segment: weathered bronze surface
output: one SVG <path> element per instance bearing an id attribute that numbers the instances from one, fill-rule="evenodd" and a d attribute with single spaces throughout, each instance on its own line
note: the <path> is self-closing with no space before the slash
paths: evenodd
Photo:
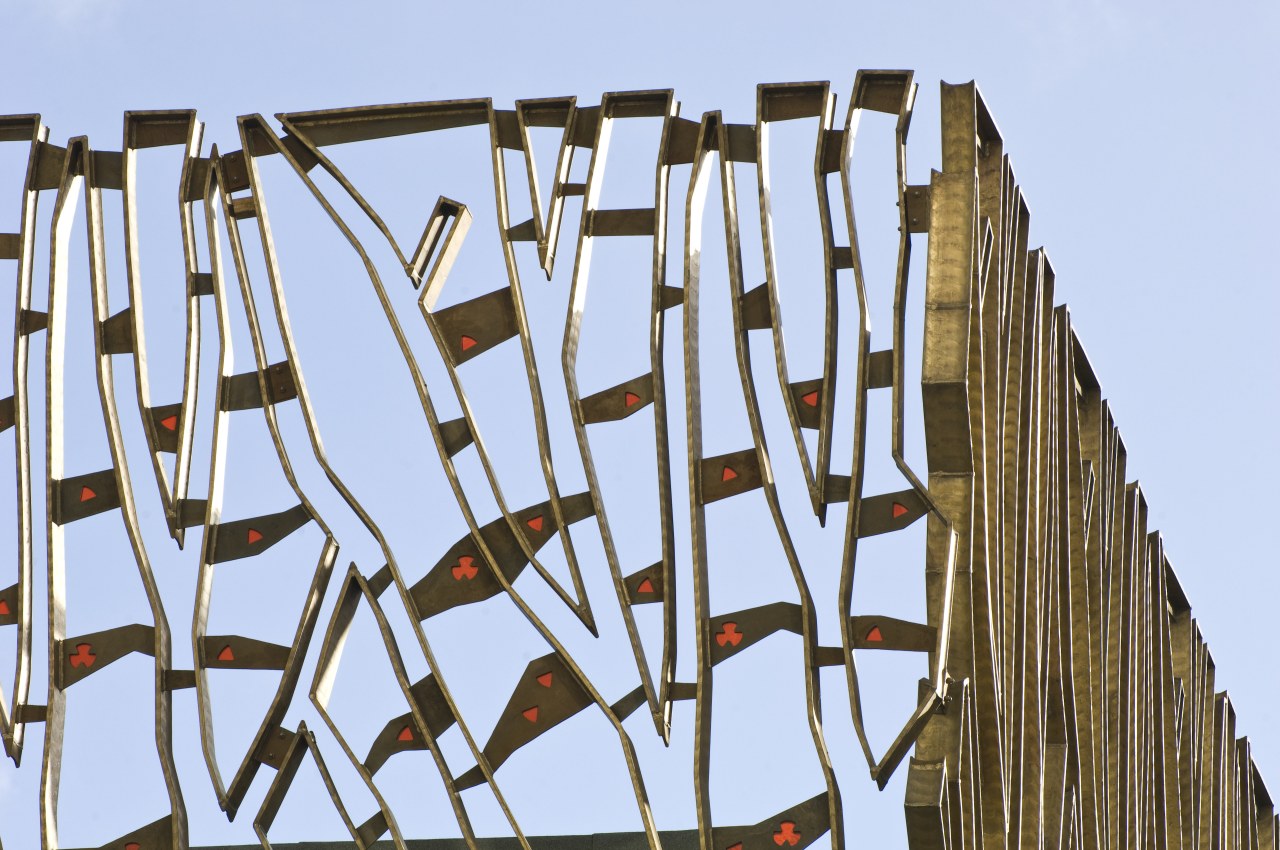
<path id="1" fill-rule="evenodd" d="M 300 767 L 309 755 L 356 847 L 382 839 L 408 847 L 378 775 L 391 758 L 431 759 L 469 850 L 495 846 L 475 833 L 462 792 L 487 785 L 522 850 L 545 846 L 527 839 L 498 783 L 500 766 L 522 746 L 589 711 L 616 731 L 643 831 L 613 843 L 723 850 L 800 850 L 825 837 L 839 850 L 858 814 L 844 811 L 823 725 L 823 706 L 845 705 L 874 783 L 906 770 L 905 819 L 912 848 L 1280 848 L 1276 814 L 1205 644 L 1136 484 L 1125 480 L 1125 448 L 1065 307 L 1054 307 L 1054 273 L 1043 250 L 1028 248 L 1028 213 L 994 122 L 975 85 L 941 86 L 942 163 L 925 186 L 906 183 L 906 145 L 917 88 L 909 71 L 859 71 L 842 124 L 829 83 L 762 84 L 754 123 L 731 124 L 717 111 L 686 120 L 671 90 L 611 93 L 589 107 L 572 98 L 529 99 L 504 110 L 483 99 L 324 110 L 239 119 L 239 150 L 203 152 L 203 126 L 191 110 L 126 113 L 122 150 L 94 150 L 83 136 L 55 146 L 38 116 L 0 116 L 0 141 L 28 148 L 19 232 L 0 235 L 0 268 L 16 282 L 12 396 L 0 403 L 0 427 L 14 435 L 17 515 L 13 575 L 0 578 L 0 629 L 17 631 L 13 690 L 0 692 L 4 752 L 19 767 L 29 725 L 44 723 L 39 817 L 43 847 L 57 849 L 64 722 L 71 687 L 133 652 L 154 658 L 154 741 L 170 811 L 103 846 L 131 850 L 189 847 L 187 800 L 208 795 L 234 820 L 254 780 L 268 787 L 252 823 L 263 845 Z M 468 532 L 446 551 L 398 553 L 327 456 L 293 336 L 260 163 L 275 156 L 357 253 L 411 378 L 450 491 L 414 496 L 459 511 Z M 749 825 L 720 824 L 711 814 L 714 669 L 781 632 L 798 634 L 812 752 L 825 788 Z M 397 242 L 378 211 L 330 157 L 332 146 L 471 127 L 487 129 L 505 284 L 438 307 L 481 200 L 436 197 L 416 248 Z M 798 284 L 779 273 L 772 209 L 770 128 L 797 119 L 811 122 L 822 266 L 821 375 L 791 374 L 782 311 Z M 175 182 L 186 272 L 182 396 L 155 401 L 150 396 L 138 237 L 138 151 L 158 146 L 183 152 Z M 539 635 L 523 675 L 491 699 L 506 706 L 483 741 L 461 712 L 422 625 L 433 616 L 505 595 Z M 595 242 L 641 245 L 649 258 L 648 373 L 616 374 L 605 390 L 582 391 L 580 347 Z M 297 534 L 315 554 L 290 644 L 209 631 L 215 574 L 229 562 L 255 558 Z M 153 619 L 68 636 L 64 537 L 75 523 L 103 513 L 121 526 Z M 177 546 L 199 529 L 199 572 L 191 618 L 192 669 L 174 669 L 169 614 L 189 601 L 162 597 L 146 551 L 116 398 L 131 383 L 168 534 Z M 526 506 L 507 500 L 471 400 L 488 391 L 464 367 L 516 339 L 545 496 Z M 768 518 L 795 595 L 729 613 L 712 606 L 713 586 L 727 577 L 710 552 L 714 514 L 753 500 Z M 869 281 L 858 239 L 850 161 L 864 111 L 893 116 L 899 246 L 892 281 Z M 594 636 L 598 620 L 583 575 L 609 575 L 635 670 L 631 690 L 603 693 L 515 584 L 541 581 Z M 653 564 L 618 543 L 602 481 L 619 458 L 600 452 L 592 434 L 635 415 L 652 424 L 653 442 L 630 447 L 657 466 Z M 643 708 L 662 742 L 671 741 L 674 703 L 691 699 L 697 832 L 659 832 L 627 718 Z M 367 752 L 358 752 L 330 706 L 347 639 L 359 612 L 372 616 L 405 705 L 388 709 Z M 902 531 L 924 518 L 925 623 L 864 610 L 854 583 L 861 540 Z M 274 671 L 279 685 L 232 777 L 219 772 L 208 670 Z M 708 455 L 700 319 L 705 309 L 731 318 L 745 444 Z M 68 410 L 63 394 L 68 300 L 87 294 L 67 272 L 82 199 L 98 411 Z M 919 690 L 893 741 L 876 749 L 863 713 L 877 699 L 858 679 L 858 651 L 918 653 Z M 233 421 L 263 415 L 290 501 L 249 518 L 224 500 L 226 477 L 268 475 L 227 449 Z M 661 122 L 651 201 L 636 209 L 603 206 L 614 126 L 636 118 Z M 575 246 L 559 368 L 541 363 L 518 258 L 532 251 L 549 280 L 566 238 Z M 905 448 L 907 342 L 916 338 L 907 299 L 913 238 L 927 238 L 921 386 L 928 469 L 912 469 Z M 312 464 L 372 538 L 383 564 L 337 569 L 339 541 L 293 467 Z M 836 599 L 815 595 L 798 540 L 844 515 Z M 883 389 L 891 412 L 884 441 L 902 486 L 866 493 L 871 399 Z M 110 453 L 89 469 L 63 467 L 67 416 L 100 418 Z M 553 411 L 566 405 L 586 487 L 562 490 L 553 458 Z M 676 681 L 679 571 L 691 575 L 695 678 Z M 307 663 L 315 663 L 308 696 L 342 751 L 325 753 L 304 721 L 286 725 Z M 183 787 L 174 766 L 173 734 L 200 736 L 211 787 Z M 400 319 L 413 299 L 449 381 L 432 383 Z M 352 815 L 324 758 L 346 758 L 377 805 L 373 814 Z M 388 286 L 350 215 L 381 236 L 407 276 L 407 285 Z M 47 695 L 33 695 L 34 607 L 47 605 Z M 540 186 L 531 133 L 539 127 L 561 134 L 552 185 Z M 202 307 L 214 310 L 217 382 L 200 384 Z M 661 605 L 660 653 L 648 658 L 634 607 Z M 755 182 L 760 234 L 743 240 L 738 181 Z M 174 730 L 172 694 L 194 688 L 200 727 Z M 476 508 L 458 467 L 462 460 L 482 470 L 492 511 Z M 32 482 L 44 473 L 46 544 L 33 547 Z M 795 463 L 809 502 L 786 504 L 774 471 Z M 122 255 L 128 303 L 108 305 L 108 266 Z M 822 699 L 822 667 L 842 669 L 848 701 Z M 887 334 L 872 336 L 872 294 L 892 294 Z M 235 368 L 232 325 L 247 327 L 253 365 Z M 106 202 L 123 204 L 123 244 L 104 235 Z M 295 404 L 308 441 L 287 441 L 279 412 Z M 725 257 L 702 256 L 705 224 L 724 229 Z M 456 727 L 470 760 L 452 765 L 439 739 Z M 540 553 L 557 537 L 569 580 L 559 581 Z M 785 416 L 784 446 L 769 450 L 766 408 Z M 683 230 L 681 272 L 667 274 L 668 237 Z M 33 382 L 43 396 L 45 434 L 31 434 Z M 819 643 L 819 613 L 832 610 L 840 642 Z M 763 281 L 747 280 L 743 252 L 759 245 Z M 37 258 L 47 258 L 48 300 L 32 296 Z M 527 189 L 532 219 L 513 223 L 510 200 Z M 209 465 L 207 493 L 190 494 L 192 464 Z M 390 616 L 407 615 L 415 641 L 402 646 Z M 250 279 L 265 280 L 272 304 L 259 314 Z M 54 204 L 46 238 L 37 238 L 37 204 Z M 728 293 L 700 286 L 709 268 L 728 277 Z M 671 202 L 672 168 L 688 167 L 688 186 Z M 857 317 L 853 339 L 839 337 L 840 308 Z M 591 529 L 601 545 L 575 546 L 572 527 Z M 509 181 L 506 154 L 523 158 L 526 175 Z M 134 381 L 115 382 L 114 365 L 129 356 Z M 442 422 L 432 394 L 462 413 Z M 208 456 L 197 454 L 197 428 L 210 430 Z M 834 446 L 848 446 L 848 465 L 833 462 Z M 688 525 L 676 513 L 687 490 Z"/>

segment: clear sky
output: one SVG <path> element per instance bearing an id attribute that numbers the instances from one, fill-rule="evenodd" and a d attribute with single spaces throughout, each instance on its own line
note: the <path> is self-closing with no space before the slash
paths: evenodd
<path id="1" fill-rule="evenodd" d="M 1032 214 L 1032 244 L 1046 246 L 1057 273 L 1056 301 L 1068 303 L 1125 439 L 1131 479 L 1137 477 L 1217 663 L 1218 687 L 1229 690 L 1264 776 L 1280 786 L 1280 743 L 1274 663 L 1280 588 L 1269 507 L 1280 467 L 1275 438 L 1280 402 L 1280 280 L 1274 260 L 1277 120 L 1273 94 L 1280 79 L 1280 7 L 1273 3 L 1106 2 L 958 3 L 645 3 L 473 4 L 300 2 L 193 4 L 110 0 L 0 0 L 0 114 L 41 112 L 55 142 L 83 133 L 98 147 L 118 150 L 123 110 L 190 107 L 206 122 L 206 141 L 236 149 L 235 116 L 368 104 L 489 96 L 503 109 L 519 98 L 572 95 L 589 104 L 605 91 L 672 87 L 687 118 L 715 108 L 737 123 L 753 121 L 756 83 L 831 79 L 841 117 L 858 68 L 914 68 L 920 90 L 909 158 L 911 183 L 924 183 L 937 159 L 937 83 L 977 80 L 1000 127 Z M 582 794 L 582 818 L 535 812 L 522 820 L 531 834 L 636 828 L 633 810 L 614 820 L 610 809 L 628 793 L 610 786 L 591 799 L 592 778 L 540 787 L 536 770 L 512 762 L 512 794 Z M 69 793 L 63 809 L 65 844 L 96 846 L 119 833 L 112 813 L 130 799 L 124 784 L 106 774 Z M 878 796 L 853 761 L 842 776 L 853 846 L 901 839 L 901 781 Z M 196 746 L 184 743 L 179 751 L 196 843 L 253 842 L 250 820 L 267 781 L 262 776 L 235 826 L 219 822 Z M 0 766 L 0 839 L 8 850 L 35 847 L 36 745 L 20 772 Z M 672 800 L 690 788 L 685 756 L 655 754 L 672 778 L 651 787 L 662 828 L 691 827 L 692 807 Z M 420 815 L 401 819 L 413 837 L 456 834 L 434 783 L 426 783 Z M 295 324 L 324 328 L 338 309 L 312 290 L 293 303 Z M 285 810 L 276 839 L 311 838 L 337 824 Z M 152 529 L 158 571 L 189 572 L 171 586 L 189 594 L 194 550 L 172 559 Z M 726 802 L 725 819 L 752 822 L 784 806 L 763 799 L 739 812 Z M 177 605 L 169 611 L 177 646 L 187 644 L 190 612 Z M 321 724 L 304 700 L 309 668 L 289 723 Z M 508 667 L 493 689 L 496 714 L 523 662 Z M 179 706 L 177 736 L 190 739 L 194 714 L 189 700 Z M 410 558 L 415 577 L 444 550 L 435 544 Z M 11 228 L 18 199 L 6 174 L 3 223 Z M 490 807 L 478 804 L 480 831 L 489 835 L 502 826 Z M 76 739 L 110 748 L 111 734 L 84 726 Z M 136 487 L 151 486 L 141 451 L 130 459 Z M 357 439 L 334 424 L 334 445 L 352 451 Z M 412 501 L 411 483 L 399 482 L 390 501 Z M 816 792 L 809 776 L 796 782 L 795 800 Z M 586 743 L 571 761 L 590 765 L 596 756 Z M 472 731 L 483 740 L 492 722 L 481 717 Z M 38 673 L 32 701 L 42 703 L 43 675 Z M 529 265 L 525 285 L 543 285 Z M 327 624 L 336 579 L 320 621 Z M 0 663 L 8 689 L 10 659 Z M 331 746 L 330 766 L 344 760 Z"/>

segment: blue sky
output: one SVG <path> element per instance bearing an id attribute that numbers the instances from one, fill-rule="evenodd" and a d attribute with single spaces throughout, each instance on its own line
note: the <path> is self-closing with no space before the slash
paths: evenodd
<path id="1" fill-rule="evenodd" d="M 1067 301 L 1128 446 L 1130 478 L 1138 478 L 1217 664 L 1218 688 L 1227 688 L 1265 776 L 1280 784 L 1280 739 L 1270 652 L 1278 640 L 1274 603 L 1280 596 L 1269 505 L 1280 462 L 1274 439 L 1280 396 L 1279 276 L 1274 262 L 1277 129 L 1273 90 L 1280 79 L 1280 7 L 1269 3 L 1089 2 L 844 4 L 672 3 L 453 4 L 292 2 L 261 4 L 229 0 L 214 7 L 117 0 L 0 1 L 0 51 L 6 66 L 0 113 L 41 112 L 55 142 L 83 133 L 103 149 L 118 149 L 123 110 L 192 107 L 206 123 L 205 141 L 237 149 L 235 116 L 378 103 L 491 96 L 500 108 L 519 98 L 572 94 L 593 103 L 603 91 L 673 87 L 686 117 L 721 108 L 729 121 L 752 121 L 756 83 L 830 79 L 843 107 L 857 68 L 911 68 L 920 87 L 909 158 L 911 183 L 924 183 L 937 161 L 937 82 L 977 80 L 1000 127 L 1032 214 L 1032 243 L 1045 245 L 1057 273 L 1057 302 Z M 0 768 L 0 838 L 6 848 L 34 847 L 34 758 L 19 773 Z M 851 824 L 866 815 L 867 834 L 889 839 L 901 833 L 901 783 L 879 795 L 854 770 L 841 779 Z M 233 827 L 218 823 L 200 774 L 198 749 L 185 753 L 194 837 L 205 843 L 253 840 L 248 810 Z M 324 302 L 291 303 L 297 324 L 325 325 Z M 85 829 L 64 828 L 70 846 L 101 844 L 116 833 Z M 658 812 L 665 828 L 688 827 L 691 810 L 674 803 Z M 607 812 L 594 811 L 583 829 L 634 829 L 630 814 L 613 824 Z M 534 816 L 529 832 L 577 832 L 575 823 Z M 453 822 L 412 819 L 415 834 L 455 834 Z M 282 818 L 280 838 L 311 837 L 305 817 Z M 186 641 L 190 613 L 170 609 L 176 644 Z M 130 458 L 136 486 L 149 485 L 143 455 Z M 653 755 L 680 775 L 673 787 L 689 781 L 677 757 Z M 489 724 L 480 719 L 473 730 L 483 741 Z M 536 792 L 536 772 L 520 775 Z M 626 799 L 613 787 L 601 799 Z M 542 283 L 526 270 L 526 286 Z"/>

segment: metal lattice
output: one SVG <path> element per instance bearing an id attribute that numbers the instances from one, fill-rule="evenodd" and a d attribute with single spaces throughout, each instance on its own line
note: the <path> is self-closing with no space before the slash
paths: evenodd
<path id="1" fill-rule="evenodd" d="M 628 718 L 643 708 L 662 742 L 671 742 L 674 704 L 691 700 L 697 840 L 702 850 L 801 850 L 824 837 L 843 848 L 846 818 L 823 726 L 822 668 L 843 670 L 849 716 L 872 779 L 883 788 L 908 757 L 905 808 L 911 847 L 1279 847 L 1272 804 L 1231 708 L 1136 484 L 1126 483 L 1124 448 L 1065 307 L 1053 307 L 1054 273 L 1043 251 L 1028 249 L 1028 214 L 995 125 L 974 85 L 942 86 L 942 165 L 925 185 L 906 182 L 906 146 L 916 89 L 910 71 L 859 71 L 842 125 L 829 83 L 760 85 L 754 124 L 729 124 L 718 111 L 686 120 L 671 90 L 613 93 L 587 107 L 568 97 L 521 101 L 508 111 L 481 99 L 279 114 L 280 133 L 259 115 L 239 119 L 240 150 L 206 154 L 194 111 L 126 113 L 123 151 L 95 150 L 83 136 L 55 146 L 37 115 L 0 117 L 0 140 L 29 147 L 19 232 L 0 235 L 0 258 L 16 270 L 13 396 L 0 403 L 0 424 L 16 440 L 16 576 L 0 593 L 0 627 L 16 638 L 15 683 L 0 699 L 4 751 L 19 766 L 31 724 L 43 724 L 39 819 L 45 848 L 57 848 L 65 714 L 72 686 L 134 652 L 154 657 L 155 744 L 170 813 L 103 846 L 128 850 L 189 847 L 185 799 L 209 793 L 180 783 L 173 742 L 173 692 L 194 688 L 205 760 L 216 804 L 234 819 L 255 781 L 267 787 L 253 824 L 263 845 L 299 768 L 310 756 L 356 846 L 405 841 L 378 777 L 386 762 L 411 752 L 437 770 L 467 848 L 480 847 L 463 792 L 487 785 L 523 850 L 531 848 L 498 781 L 504 761 L 550 729 L 595 712 L 615 730 L 648 848 L 693 840 L 658 830 Z M 282 164 L 357 254 L 411 379 L 450 491 L 423 495 L 432 505 L 455 504 L 467 530 L 445 551 L 398 553 L 326 453 L 292 329 L 260 164 Z M 809 730 L 824 790 L 748 825 L 712 818 L 712 711 L 715 668 L 782 631 L 799 635 Z M 403 243 L 331 156 L 338 146 L 473 127 L 487 129 L 504 283 L 474 298 L 445 295 L 480 201 L 436 198 L 416 247 Z M 138 152 L 162 146 L 183 152 L 177 185 L 187 306 L 181 397 L 152 402 L 148 370 L 138 229 Z M 789 285 L 780 275 L 771 210 L 771 126 L 809 119 L 821 253 L 820 375 L 794 380 L 781 320 Z M 423 627 L 429 619 L 500 596 L 510 600 L 541 639 L 488 733 L 468 725 Z M 648 370 L 591 392 L 579 354 L 594 246 L 619 239 L 642 247 L 649 259 Z M 289 644 L 209 631 L 215 574 L 301 533 L 314 564 Z M 107 513 L 124 531 L 153 620 L 68 635 L 65 536 L 77 521 Z M 526 505 L 508 499 L 476 416 L 467 365 L 515 339 L 524 373 L 510 382 L 527 394 L 545 497 Z M 116 397 L 130 385 L 171 541 L 199 539 L 191 670 L 174 667 L 169 615 L 188 603 L 162 596 L 149 560 Z M 893 280 L 869 281 L 859 245 L 850 162 L 864 111 L 893 116 L 899 244 Z M 724 522 L 746 499 L 761 502 L 795 593 L 755 607 L 717 612 L 711 588 L 727 575 L 708 550 L 713 512 Z M 76 216 L 85 220 L 97 396 L 109 451 L 91 472 L 64 465 L 66 419 L 97 416 L 63 403 L 68 299 L 82 297 L 68 271 Z M 330 708 L 353 619 L 371 613 L 407 710 L 392 710 L 363 754 Z M 531 581 L 547 588 L 592 635 L 600 629 L 584 576 L 608 573 L 636 674 L 631 691 L 603 692 L 526 592 Z M 617 459 L 599 450 L 599 428 L 636 416 L 649 425 L 654 442 L 633 447 L 656 468 L 650 536 L 659 560 L 637 562 L 611 523 L 605 478 Z M 868 612 L 854 589 L 860 543 L 902 531 L 925 517 L 925 623 Z M 729 293 L 706 292 L 710 308 L 728 310 L 748 440 L 735 450 L 708 455 L 700 326 L 703 270 L 714 264 Z M 210 670 L 277 671 L 278 685 L 232 775 L 220 771 Z M 867 733 L 863 709 L 877 698 L 859 679 L 856 654 L 885 649 L 917 654 L 918 696 L 887 746 Z M 261 414 L 293 501 L 247 518 L 223 497 L 227 477 L 268 474 L 227 449 L 233 423 Z M 613 127 L 636 118 L 661 123 L 650 207 L 603 206 Z M 560 246 L 575 246 L 559 366 L 540 358 L 518 260 L 533 256 L 550 280 Z M 928 470 L 911 468 L 905 446 L 907 347 L 916 330 L 908 299 L 912 237 L 927 237 L 921 387 Z M 375 542 L 384 565 L 337 573 L 339 541 L 294 467 L 311 464 Z M 868 412 L 878 394 L 889 402 L 887 445 L 902 488 L 867 493 Z M 756 188 L 763 281 L 747 280 L 738 180 Z M 324 752 L 306 723 L 287 724 L 308 659 L 315 667 L 309 699 L 342 752 Z M 691 574 L 694 676 L 677 680 L 680 570 Z M 372 816 L 352 816 L 325 759 L 347 760 L 378 806 Z M 831 520 L 845 529 L 837 565 L 807 564 L 796 542 Z M 562 490 L 555 427 L 570 422 L 586 488 Z M 39 593 L 47 595 L 47 696 L 32 694 Z M 540 185 L 532 132 L 560 131 L 552 185 Z M 888 335 L 871 335 L 871 287 L 893 290 Z M 425 329 L 448 381 L 433 380 L 410 336 Z M 373 254 L 390 249 L 412 286 L 388 285 Z M 121 255 L 128 303 L 109 305 L 108 268 Z M 253 363 L 236 372 L 232 323 L 247 326 Z M 636 608 L 659 606 L 661 629 L 647 650 Z M 725 260 L 703 255 L 704 224 L 724 228 Z M 812 592 L 816 569 L 839 570 L 836 599 Z M 455 727 L 471 760 L 459 767 L 438 742 Z M 48 252 L 48 302 L 33 297 L 36 258 Z M 107 238 L 103 203 L 122 206 L 123 240 Z M 46 486 L 43 546 L 32 513 L 42 465 Z M 308 441 L 289 440 L 279 418 L 295 407 Z M 668 274 L 668 241 L 682 230 L 682 271 Z M 803 484 L 807 505 L 778 486 L 780 467 Z M 833 610 L 840 641 L 820 642 L 818 620 Z M 53 201 L 47 242 L 36 235 L 39 201 Z M 542 550 L 556 537 L 567 567 L 557 575 Z M 527 191 L 532 218 L 513 223 L 512 200 Z M 672 208 L 672 169 L 688 168 L 688 183 Z M 45 436 L 31 433 L 31 404 L 44 401 Z M 208 466 L 207 493 L 192 492 L 192 471 Z M 466 482 L 462 464 L 481 470 L 487 493 Z M 841 308 L 856 316 L 854 337 L 839 334 Z M 399 612 L 413 625 L 409 644 L 390 622 Z M 267 283 L 271 304 L 256 303 L 251 277 Z M 593 546 L 575 545 L 570 526 L 590 529 Z M 524 161 L 525 175 L 508 179 L 508 155 Z M 765 410 L 783 411 L 781 443 Z M 116 384 L 114 366 L 129 363 L 134 377 Z M 46 376 L 33 398 L 32 360 Z M 849 464 L 833 462 L 835 446 L 849 447 Z M 201 336 L 210 309 L 218 339 Z M 217 382 L 198 380 L 213 356 Z"/>

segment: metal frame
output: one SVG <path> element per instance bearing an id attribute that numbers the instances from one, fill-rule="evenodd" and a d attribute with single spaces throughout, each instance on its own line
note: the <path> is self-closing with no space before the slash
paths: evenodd
<path id="1" fill-rule="evenodd" d="M 4 141 L 26 141 L 29 145 L 28 161 L 24 180 L 19 233 L 7 235 L 8 252 L 16 262 L 12 421 L 15 436 L 17 563 L 17 582 L 0 593 L 8 611 L 2 623 L 17 625 L 16 654 L 12 701 L 5 697 L 0 685 L 0 734 L 6 754 L 20 766 L 29 712 L 27 708 L 31 688 L 32 606 L 33 555 L 32 551 L 31 484 L 28 374 L 30 334 L 36 330 L 31 302 L 37 207 L 40 191 L 58 187 L 41 180 L 40 159 L 48 142 L 49 132 L 37 115 L 9 116 L 0 121 Z"/>
<path id="2" fill-rule="evenodd" d="M 908 183 L 905 149 L 917 91 L 911 71 L 859 71 L 842 128 L 829 82 L 760 85 L 754 123 L 732 124 L 714 111 L 686 120 L 671 90 L 609 92 L 594 106 L 569 96 L 517 101 L 510 111 L 481 98 L 278 114 L 282 133 L 257 114 L 238 119 L 240 150 L 202 155 L 203 127 L 191 110 L 126 112 L 121 152 L 93 150 L 84 136 L 53 146 L 38 115 L 0 116 L 0 141 L 28 143 L 19 231 L 0 235 L 0 260 L 16 260 L 13 397 L 0 401 L 0 429 L 15 432 L 16 582 L 0 590 L 0 628 L 17 627 L 13 694 L 0 693 L 0 740 L 20 767 L 27 723 L 45 722 L 38 817 L 43 848 L 56 850 L 67 689 L 134 651 L 154 658 L 154 739 L 169 812 L 104 846 L 188 848 L 186 801 L 173 756 L 173 691 L 193 687 L 212 799 L 234 820 L 262 765 L 275 771 L 252 825 L 262 847 L 308 753 L 355 847 L 408 846 L 378 775 L 390 758 L 428 751 L 468 850 L 484 850 L 462 792 L 487 785 L 522 850 L 532 847 L 495 775 L 515 751 L 593 709 L 614 728 L 644 831 L 628 840 L 662 850 L 628 717 L 646 706 L 659 741 L 671 744 L 674 702 L 693 699 L 692 769 L 700 850 L 803 850 L 824 836 L 843 849 L 846 817 L 823 723 L 822 667 L 844 668 L 851 722 L 872 779 L 882 790 L 906 761 L 904 809 L 913 848 L 1191 846 L 1280 848 L 1275 809 L 1208 649 L 1137 483 L 1126 480 L 1126 449 L 1065 307 L 1053 307 L 1055 274 L 1044 251 L 1028 245 L 1029 215 L 995 123 L 975 85 L 942 86 L 942 164 L 925 185 Z M 293 330 L 259 160 L 278 155 L 357 255 L 402 356 L 466 532 L 411 580 L 380 526 L 343 480 L 344 460 L 327 454 Z M 755 646 L 780 631 L 800 636 L 807 719 L 824 790 L 753 824 L 716 824 L 711 801 L 714 667 L 751 664 Z M 329 156 L 331 146 L 466 127 L 487 128 L 498 233 L 470 234 L 477 199 L 437 197 L 413 251 L 397 244 L 384 220 Z M 822 242 L 823 374 L 791 382 L 781 309 L 796 283 L 778 274 L 771 202 L 771 124 L 796 118 L 816 122 L 813 173 Z M 150 398 L 146 335 L 143 275 L 137 151 L 181 145 L 177 183 L 186 309 L 181 400 L 157 407 Z M 444 611 L 501 596 L 539 633 L 483 745 L 467 723 L 423 626 Z M 649 373 L 583 396 L 578 379 L 594 239 L 649 239 Z M 216 564 L 255 556 L 313 522 L 323 537 L 289 646 L 207 632 Z M 169 535 L 181 549 L 188 528 L 202 533 L 192 627 L 193 670 L 174 669 L 167 613 L 147 555 L 116 397 L 115 358 L 131 354 L 137 413 Z M 469 402 L 465 362 L 518 338 L 546 500 L 510 508 Z M 68 637 L 64 527 L 117 510 L 153 619 Z M 863 111 L 893 115 L 899 234 L 888 347 L 872 349 L 871 286 L 865 278 L 854 205 L 853 151 Z M 707 311 L 728 308 L 750 446 L 709 458 L 703 448 L 701 305 L 707 195 L 719 176 L 728 291 L 708 294 Z M 637 569 L 615 543 L 601 482 L 609 469 L 590 428 L 649 408 L 654 418 L 661 560 Z M 72 230 L 83 190 L 97 396 L 112 465 L 73 475 L 64 474 L 64 357 Z M 710 596 L 723 568 L 709 548 L 707 513 L 740 510 L 760 491 L 797 594 L 742 610 L 713 613 Z M 364 755 L 330 710 L 348 634 L 362 609 L 372 615 L 407 710 L 384 718 Z M 866 612 L 855 589 L 860 539 L 904 529 L 926 517 L 924 623 Z M 261 411 L 294 506 L 266 516 L 224 521 L 223 491 L 239 460 L 228 441 L 233 412 Z M 45 553 L 48 673 L 46 705 L 31 705 L 37 553 L 31 516 L 30 336 L 45 330 Z M 209 669 L 279 670 L 271 702 L 229 785 L 218 770 Z M 859 650 L 918 652 L 927 660 L 915 707 L 887 748 L 877 752 L 862 719 L 872 695 L 855 662 Z M 573 656 L 574 641 L 598 632 L 583 573 L 607 570 L 635 667 L 634 687 L 609 702 Z M 611 210 L 600 205 L 615 121 L 661 120 L 651 208 Z M 927 476 L 905 460 L 906 349 L 913 339 L 907 299 L 913 239 L 927 237 L 921 373 Z M 841 644 L 820 645 L 814 564 L 802 563 L 795 541 L 826 524 L 829 506 L 846 501 L 835 605 Z M 384 564 L 370 573 L 352 563 L 330 594 L 340 544 L 298 480 L 311 462 L 376 545 Z M 565 396 L 539 371 L 527 305 L 550 296 L 521 286 L 520 266 L 534 262 L 554 284 L 568 280 L 560 364 Z M 908 486 L 897 492 L 865 494 L 869 400 L 891 389 L 890 456 Z M 507 285 L 450 307 L 437 306 L 463 250 L 502 250 Z M 313 176 L 320 167 L 387 243 L 416 294 L 386 288 L 378 264 Z M 737 197 L 738 164 L 753 166 L 765 281 L 747 290 Z M 666 376 L 668 311 L 680 309 L 685 469 L 673 465 Z M 547 423 L 564 399 L 588 487 L 573 495 L 560 492 Z M 529 565 L 584 625 L 584 633 L 559 634 L 514 585 Z M 666 264 L 673 167 L 688 165 L 681 285 L 668 284 Z M 690 569 L 696 680 L 676 682 L 677 585 Z M 324 758 L 334 739 L 378 809 L 355 823 Z M 198 462 L 198 402 L 212 402 L 207 497 L 189 498 L 192 464 Z M 654 677 L 632 606 L 662 603 L 662 654 Z M 559 149 L 545 205 L 531 138 L 536 127 L 560 130 Z M 201 299 L 212 298 L 218 339 L 217 382 L 199 382 L 206 338 Z M 581 197 L 571 271 L 553 279 L 569 198 Z M 450 381 L 431 389 L 409 335 L 429 333 Z M 836 375 L 842 359 L 855 376 L 850 433 L 836 432 Z M 314 656 L 309 705 L 325 723 L 318 736 L 298 717 L 297 684 Z M 573 587 L 558 584 L 537 555 L 558 534 Z M 124 244 L 107 242 L 103 191 L 121 192 Z M 106 271 L 120 249 L 129 303 L 110 310 Z M 253 366 L 235 373 L 231 327 L 243 309 Z M 36 309 L 31 286 L 38 251 L 49 250 L 47 311 Z M 774 481 L 782 469 L 805 483 L 809 506 L 785 504 Z M 688 486 L 690 551 L 680 552 L 673 493 Z M 450 765 L 439 738 L 456 725 L 474 764 Z M 575 546 L 571 526 L 593 519 L 604 556 Z M 47 246 L 37 240 L 39 193 L 55 192 Z M 757 386 L 752 358 L 767 344 L 778 381 Z M 463 483 L 456 458 L 473 448 L 486 483 Z M 442 423 L 429 390 L 452 393 L 463 414 Z M 297 401 L 305 437 L 285 431 L 275 407 Z M 856 338 L 838 346 L 840 309 L 857 309 Z M 847 233 L 836 233 L 830 182 L 838 174 Z M 486 484 L 498 511 L 482 522 L 470 501 Z M 512 201 L 527 182 L 532 218 L 512 224 Z M 386 593 L 394 586 L 410 629 L 393 630 Z M 849 440 L 849 475 L 831 470 L 832 449 Z M 413 682 L 406 653 L 414 642 L 429 673 Z M 583 183 L 570 180 L 574 156 L 590 155 Z M 508 182 L 508 156 L 522 161 L 526 179 Z M 326 603 L 333 607 L 318 647 L 312 641 Z M 797 454 L 773 451 L 768 440 L 789 437 Z M 804 429 L 818 432 L 816 458 L 809 456 Z M 257 233 L 262 267 L 245 247 Z M 277 334 L 285 359 L 268 362 Z"/>

